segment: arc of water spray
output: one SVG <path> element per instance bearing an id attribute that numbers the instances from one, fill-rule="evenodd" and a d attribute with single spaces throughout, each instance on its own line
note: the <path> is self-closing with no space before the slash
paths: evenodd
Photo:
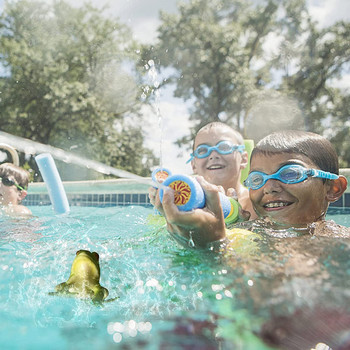
<path id="1" fill-rule="evenodd" d="M 153 186 L 163 187 L 161 185 L 147 178 L 139 176 L 130 172 L 112 167 L 99 162 L 78 156 L 58 148 L 52 146 L 39 143 L 31 140 L 16 136 L 0 131 L 0 143 L 3 142 L 11 145 L 19 151 L 33 155 L 41 153 L 50 153 L 52 157 L 67 163 L 71 163 L 85 167 L 106 175 L 114 175 L 118 177 L 130 179 Z"/>

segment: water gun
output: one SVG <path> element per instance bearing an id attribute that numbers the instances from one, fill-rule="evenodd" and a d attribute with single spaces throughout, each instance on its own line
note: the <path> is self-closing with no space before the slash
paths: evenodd
<path id="1" fill-rule="evenodd" d="M 158 168 L 153 171 L 152 176 L 153 181 L 157 182 L 157 176 L 163 180 L 162 185 L 170 187 L 174 190 L 174 200 L 179 210 L 188 211 L 199 208 L 203 208 L 205 205 L 205 195 L 202 188 L 196 179 L 185 175 L 172 175 L 168 169 Z M 227 224 L 235 223 L 239 217 L 239 211 L 240 205 L 235 199 L 225 196 L 224 194 L 219 192 L 220 200 L 223 211 L 225 222 Z M 163 197 L 164 190 L 160 187 L 159 196 L 162 203 Z"/>
<path id="2" fill-rule="evenodd" d="M 161 183 L 165 181 L 168 177 L 172 175 L 171 171 L 166 168 L 161 167 L 157 167 L 159 168 L 154 169 L 151 176 L 153 181 L 157 183 Z"/>

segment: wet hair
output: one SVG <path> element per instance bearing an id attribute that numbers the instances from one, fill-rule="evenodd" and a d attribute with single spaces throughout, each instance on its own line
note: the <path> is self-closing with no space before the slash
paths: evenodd
<path id="1" fill-rule="evenodd" d="M 332 144 L 327 139 L 320 135 L 310 132 L 291 130 L 285 130 L 272 133 L 265 137 L 257 143 L 252 152 L 251 159 L 258 154 L 262 154 L 267 155 L 279 153 L 289 153 L 302 154 L 309 158 L 314 163 L 318 166 L 320 170 L 330 172 L 335 174 L 339 174 L 339 163 L 337 154 Z"/>
<path id="2" fill-rule="evenodd" d="M 193 147 L 192 147 L 194 150 L 195 140 L 196 138 L 199 133 L 203 131 L 208 131 L 213 128 L 218 127 L 224 128 L 232 132 L 237 140 L 238 144 L 242 145 L 244 144 L 244 140 L 242 135 L 237 131 L 228 125 L 224 123 L 220 122 L 212 122 L 207 124 L 200 129 L 198 131 L 196 136 L 193 141 Z"/>
<path id="3" fill-rule="evenodd" d="M 12 176 L 18 185 L 25 189 L 27 189 L 30 175 L 28 171 L 22 168 L 11 163 L 4 163 L 0 165 L 0 177 L 7 177 Z"/>

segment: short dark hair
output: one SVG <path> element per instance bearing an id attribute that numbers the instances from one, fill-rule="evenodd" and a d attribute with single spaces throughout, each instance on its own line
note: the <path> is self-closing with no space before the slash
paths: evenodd
<path id="1" fill-rule="evenodd" d="M 4 163 L 0 165 L 0 177 L 6 176 L 13 176 L 18 185 L 25 189 L 27 189 L 29 181 L 30 175 L 28 171 L 22 168 L 11 163 Z"/>
<path id="2" fill-rule="evenodd" d="M 233 133 L 237 139 L 238 144 L 244 144 L 244 140 L 242 135 L 241 134 L 241 133 L 234 129 L 230 126 L 224 123 L 220 122 L 210 122 L 199 129 L 193 141 L 193 145 L 192 147 L 194 150 L 195 141 L 198 134 L 202 131 L 210 130 L 212 128 L 216 127 L 220 127 L 225 128 L 233 132 Z"/>
<path id="3" fill-rule="evenodd" d="M 339 167 L 338 156 L 332 143 L 324 137 L 315 133 L 296 130 L 283 130 L 285 131 L 280 131 L 269 134 L 258 142 L 252 152 L 251 159 L 257 154 L 259 154 L 289 153 L 303 154 L 315 163 L 321 170 L 337 174 L 339 174 Z"/>

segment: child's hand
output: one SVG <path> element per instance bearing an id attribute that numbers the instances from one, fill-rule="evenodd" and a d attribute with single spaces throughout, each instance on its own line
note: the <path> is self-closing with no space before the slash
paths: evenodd
<path id="1" fill-rule="evenodd" d="M 150 202 L 159 212 L 160 213 L 164 216 L 164 211 L 159 196 L 159 190 L 153 187 L 150 187 L 148 196 L 150 200 Z"/>
<path id="2" fill-rule="evenodd" d="M 194 246 L 201 247 L 205 247 L 208 243 L 222 239 L 226 236 L 224 218 L 218 192 L 219 191 L 218 187 L 207 182 L 201 177 L 197 177 L 198 182 L 202 187 L 205 193 L 206 199 L 206 206 L 202 209 L 197 209 L 190 211 L 180 211 L 174 202 L 174 194 L 171 188 L 164 190 L 163 201 L 163 205 L 164 215 L 167 221 L 167 229 L 171 234 L 178 235 L 184 238 L 188 241 L 193 240 Z"/>
<path id="3" fill-rule="evenodd" d="M 238 221 L 247 221 L 249 220 L 251 215 L 249 211 L 243 210 L 241 204 L 239 207 L 239 217 Z M 236 190 L 233 188 L 229 188 L 227 191 L 227 196 L 232 198 L 238 202 L 238 198 Z"/>

